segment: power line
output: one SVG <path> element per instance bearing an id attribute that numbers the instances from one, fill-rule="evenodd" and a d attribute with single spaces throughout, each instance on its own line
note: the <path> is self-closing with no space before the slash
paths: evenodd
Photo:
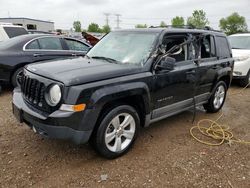
<path id="1" fill-rule="evenodd" d="M 122 15 L 118 14 L 115 14 L 116 18 L 116 22 L 117 26 L 116 29 L 120 29 L 120 21 L 121 23 L 120 16 Z"/>
<path id="2" fill-rule="evenodd" d="M 109 19 L 110 13 L 104 13 L 104 14 L 106 18 L 105 20 L 106 22 L 107 27 L 109 24 Z"/>

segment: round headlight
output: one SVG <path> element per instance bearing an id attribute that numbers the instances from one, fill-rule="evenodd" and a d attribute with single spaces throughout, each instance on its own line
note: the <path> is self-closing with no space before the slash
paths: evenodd
<path id="1" fill-rule="evenodd" d="M 61 90 L 59 85 L 55 84 L 56 85 L 52 85 L 49 90 L 46 100 L 49 105 L 54 106 L 55 106 L 60 102 L 61 98 Z"/>

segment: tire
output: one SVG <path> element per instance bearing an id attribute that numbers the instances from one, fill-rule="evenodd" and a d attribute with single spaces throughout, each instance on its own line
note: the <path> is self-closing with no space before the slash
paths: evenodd
<path id="1" fill-rule="evenodd" d="M 219 111 L 223 106 L 226 98 L 227 92 L 227 86 L 225 82 L 223 81 L 219 81 L 214 88 L 212 92 L 212 94 L 207 103 L 203 105 L 205 109 L 208 113 L 215 113 Z"/>
<path id="2" fill-rule="evenodd" d="M 11 78 L 11 83 L 13 87 L 17 87 L 20 86 L 20 82 L 18 81 L 22 75 L 23 71 L 23 67 L 19 68 L 14 72 L 14 73 Z"/>
<path id="3" fill-rule="evenodd" d="M 250 71 L 249 69 L 248 73 L 245 78 L 240 80 L 239 84 L 241 85 L 239 86 L 246 87 L 250 82 Z"/>
<path id="4" fill-rule="evenodd" d="M 100 126 L 96 129 L 92 138 L 92 143 L 96 151 L 102 156 L 108 159 L 113 159 L 125 154 L 130 149 L 134 142 L 137 136 L 138 128 L 139 130 L 140 120 L 137 111 L 133 107 L 126 105 L 121 105 L 114 108 L 110 111 L 104 115 L 100 122 Z M 127 123 L 125 125 L 125 119 Z"/>

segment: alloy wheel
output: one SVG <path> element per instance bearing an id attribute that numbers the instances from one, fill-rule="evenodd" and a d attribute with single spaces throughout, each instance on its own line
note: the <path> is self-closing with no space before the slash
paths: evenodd
<path id="1" fill-rule="evenodd" d="M 218 109 L 220 108 L 224 101 L 226 91 L 225 93 L 225 89 L 224 86 L 220 85 L 216 90 L 213 103 L 215 108 Z"/>
<path id="2" fill-rule="evenodd" d="M 109 124 L 105 132 L 105 143 L 108 149 L 113 152 L 120 152 L 129 146 L 133 139 L 135 134 L 136 127 L 135 120 L 132 115 L 131 115 L 128 113 L 121 113 L 114 117 Z"/>

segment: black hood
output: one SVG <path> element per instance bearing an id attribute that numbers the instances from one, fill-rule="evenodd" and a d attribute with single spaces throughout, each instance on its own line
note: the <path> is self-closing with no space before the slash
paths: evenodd
<path id="1" fill-rule="evenodd" d="M 66 86 L 82 84 L 97 81 L 118 77 L 133 74 L 138 73 L 143 71 L 142 67 L 133 65 L 119 64 L 111 63 L 104 60 L 84 58 L 80 57 L 82 58 L 69 59 L 52 61 L 33 64 L 27 65 L 26 69 L 33 73 L 47 78 L 56 80 L 61 82 L 65 84 Z"/>

